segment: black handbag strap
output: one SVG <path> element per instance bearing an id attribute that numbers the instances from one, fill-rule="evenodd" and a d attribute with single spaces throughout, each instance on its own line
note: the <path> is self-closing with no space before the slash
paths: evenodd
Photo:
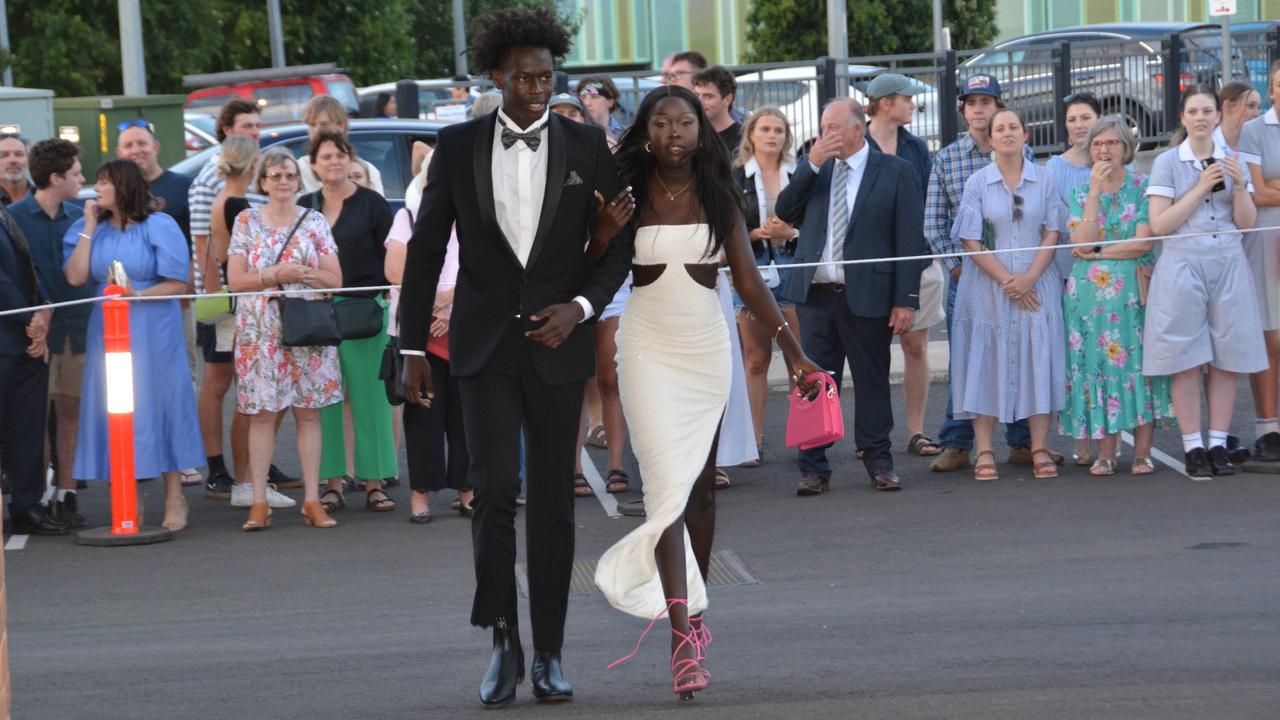
<path id="1" fill-rule="evenodd" d="M 293 237 L 300 226 L 307 216 L 307 210 L 303 209 L 302 215 L 300 216 L 287 235 L 281 250 L 273 264 L 275 265 L 280 263 Z M 283 289 L 282 286 L 277 286 Z"/>

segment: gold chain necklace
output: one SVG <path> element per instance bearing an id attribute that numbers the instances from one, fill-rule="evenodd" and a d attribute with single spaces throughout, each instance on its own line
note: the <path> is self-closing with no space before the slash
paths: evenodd
<path id="1" fill-rule="evenodd" d="M 697 177 L 693 178 L 677 191 L 673 193 L 661 177 L 660 173 L 655 171 L 655 176 L 664 189 L 670 200 L 673 201 L 693 184 Z"/>

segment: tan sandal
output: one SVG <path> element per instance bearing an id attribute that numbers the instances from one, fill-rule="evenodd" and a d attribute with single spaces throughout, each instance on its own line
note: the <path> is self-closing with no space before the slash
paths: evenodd
<path id="1" fill-rule="evenodd" d="M 999 473 L 993 450 L 984 450 L 977 453 L 974 458 L 974 479 L 978 481 L 991 481 L 999 479 Z M 990 456 L 992 461 L 985 463 L 980 461 L 983 456 Z"/>
<path id="2" fill-rule="evenodd" d="M 1148 475 L 1154 473 L 1156 468 L 1152 458 L 1148 457 L 1135 457 L 1131 466 L 1131 475 Z"/>
<path id="3" fill-rule="evenodd" d="M 1052 454 L 1047 448 L 1032 449 L 1031 454 L 1033 461 L 1033 476 L 1038 479 L 1047 479 L 1059 477 L 1056 463 Z M 1049 461 L 1045 462 L 1034 463 L 1034 459 L 1037 453 L 1042 453 L 1049 457 Z"/>
<path id="4" fill-rule="evenodd" d="M 1090 469 L 1090 474 L 1094 476 L 1109 476 L 1114 475 L 1117 465 L 1115 458 L 1108 458 L 1100 457 L 1091 464 Z"/>

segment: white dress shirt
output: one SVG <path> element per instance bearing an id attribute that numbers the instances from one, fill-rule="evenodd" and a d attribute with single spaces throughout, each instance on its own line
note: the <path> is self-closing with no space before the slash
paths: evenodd
<path id="1" fill-rule="evenodd" d="M 499 108 L 494 133 L 491 165 L 496 216 L 500 228 L 522 265 L 527 265 L 539 221 L 546 186 L 549 150 L 545 127 L 549 119 L 549 110 L 528 128 L 522 128 Z M 504 148 L 501 137 L 504 126 L 518 133 L 534 131 L 543 133 L 537 150 L 531 150 L 525 142 L 518 140 L 509 148 Z"/>
<path id="2" fill-rule="evenodd" d="M 851 227 L 853 214 L 856 209 L 854 205 L 864 172 L 869 154 L 869 145 L 864 142 L 862 148 L 844 160 L 836 159 L 836 162 L 845 162 L 849 168 L 846 178 L 846 205 L 850 214 L 850 220 L 846 228 Z M 822 265 L 816 269 L 813 282 L 844 284 L 844 265 Z M 821 262 L 825 263 L 842 261 L 844 257 L 835 257 L 833 244 L 834 238 L 834 218 L 831 211 L 833 204 L 829 201 L 826 244 L 821 257 Z M 810 161 L 811 168 L 818 171 Z M 838 188 L 831 188 L 833 194 Z M 846 238 L 842 238 L 843 242 L 848 240 L 846 232 Z"/>

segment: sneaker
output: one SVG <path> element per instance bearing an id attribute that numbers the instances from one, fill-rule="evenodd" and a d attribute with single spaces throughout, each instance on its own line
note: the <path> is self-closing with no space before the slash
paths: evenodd
<path id="1" fill-rule="evenodd" d="M 231 490 L 231 507 L 251 507 L 253 503 L 253 489 L 251 484 L 234 484 Z M 267 500 L 270 508 L 289 508 L 297 505 L 295 500 L 276 491 L 275 486 L 268 484 L 267 489 Z"/>
<path id="2" fill-rule="evenodd" d="M 1184 457 L 1185 471 L 1188 476 L 1194 478 L 1210 478 L 1213 474 L 1213 469 L 1206 451 L 1202 446 L 1185 453 Z"/>
<path id="3" fill-rule="evenodd" d="M 295 489 L 303 487 L 303 483 L 302 479 L 289 476 L 272 464 L 269 469 L 268 478 L 268 483 L 279 489 Z"/>
<path id="4" fill-rule="evenodd" d="M 63 501 L 51 500 L 48 505 L 50 516 L 56 521 L 67 524 L 72 529 L 79 529 L 87 527 L 87 518 L 78 512 L 78 502 L 77 493 L 68 492 Z"/>
<path id="5" fill-rule="evenodd" d="M 206 497 L 217 500 L 230 500 L 232 493 L 232 489 L 234 482 L 232 477 L 224 470 L 212 471 L 205 482 L 205 491 Z"/>

